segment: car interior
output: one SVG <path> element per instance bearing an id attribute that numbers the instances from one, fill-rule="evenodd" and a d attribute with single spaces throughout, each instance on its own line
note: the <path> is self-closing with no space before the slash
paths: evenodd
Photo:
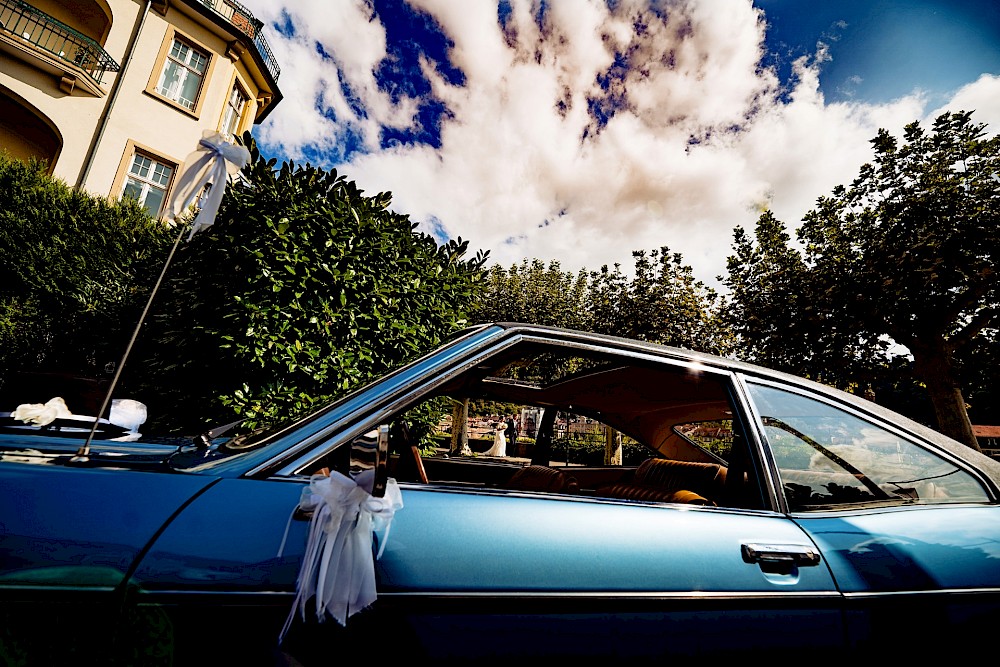
<path id="1" fill-rule="evenodd" d="M 634 501 L 759 508 L 764 504 L 738 416 L 734 412 L 725 376 L 680 364 L 674 365 L 611 354 L 520 344 L 454 376 L 389 419 L 387 475 L 400 483 L 509 492 L 551 493 Z M 485 451 L 495 429 L 494 421 L 454 408 L 472 405 L 487 413 L 491 407 L 521 416 L 521 437 L 508 444 L 505 456 L 488 456 Z M 470 436 L 465 449 L 451 427 L 451 416 L 470 414 L 467 423 L 487 423 L 486 438 Z"/>

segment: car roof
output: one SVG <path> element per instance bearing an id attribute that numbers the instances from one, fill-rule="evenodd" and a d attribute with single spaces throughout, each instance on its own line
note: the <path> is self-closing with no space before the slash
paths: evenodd
<path id="1" fill-rule="evenodd" d="M 707 367 L 791 385 L 848 405 L 858 411 L 895 425 L 959 458 L 973 464 L 991 477 L 992 481 L 1000 487 L 1000 462 L 927 426 L 865 398 L 809 379 L 740 360 L 682 348 L 610 335 L 549 326 L 511 322 L 496 322 L 469 327 L 468 331 L 494 326 L 504 330 L 503 336 L 516 335 L 582 343 L 601 343 L 611 347 L 642 352 L 667 359 L 698 364 Z"/>

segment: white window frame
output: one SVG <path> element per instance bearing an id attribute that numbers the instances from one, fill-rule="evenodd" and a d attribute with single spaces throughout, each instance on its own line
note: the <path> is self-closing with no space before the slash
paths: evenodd
<path id="1" fill-rule="evenodd" d="M 238 82 L 234 82 L 232 89 L 226 103 L 222 121 L 221 132 L 231 141 L 239 132 L 250 98 Z M 239 102 L 238 107 L 234 102 L 234 98 L 238 98 Z"/>
<path id="2" fill-rule="evenodd" d="M 151 215 L 158 218 L 162 213 L 167 200 L 169 189 L 177 169 L 176 165 L 169 163 L 145 152 L 136 150 L 130 158 L 129 165 L 124 175 L 121 196 L 133 196 L 125 194 L 130 186 L 138 186 L 139 194 L 134 198 L 149 211 Z M 151 191 L 156 191 L 163 194 L 156 212 L 147 205 L 147 200 Z M 142 161 L 148 161 L 144 166 L 147 174 L 143 175 L 136 167 Z M 168 171 L 165 182 L 163 180 L 164 170 Z"/>
<path id="3" fill-rule="evenodd" d="M 201 93 L 208 71 L 211 55 L 181 37 L 174 36 L 169 50 L 167 51 L 155 90 L 157 94 L 176 103 L 190 111 L 194 111 Z M 198 85 L 193 99 L 189 100 L 182 97 L 181 93 L 189 77 L 197 77 Z M 172 63 L 180 69 L 181 75 L 171 87 L 165 87 L 165 78 Z M 195 54 L 203 59 L 200 72 L 192 63 Z"/>

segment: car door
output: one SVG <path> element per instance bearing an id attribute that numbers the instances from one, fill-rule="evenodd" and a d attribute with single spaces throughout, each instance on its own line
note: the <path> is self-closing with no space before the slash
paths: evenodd
<path id="1" fill-rule="evenodd" d="M 507 659 L 542 657 L 609 658 L 700 655 L 791 655 L 806 648 L 839 651 L 843 644 L 842 606 L 827 565 L 802 529 L 779 513 L 589 499 L 559 494 L 489 491 L 402 484 L 403 507 L 395 513 L 382 556 L 376 563 L 378 599 L 372 608 L 349 619 L 346 629 L 329 619 L 319 624 L 311 613 L 296 620 L 282 648 L 306 665 L 328 661 L 331 647 L 381 641 L 386 656 L 455 661 L 487 657 Z M 309 517 L 294 514 L 302 484 L 276 480 L 233 480 L 221 480 L 194 502 L 159 538 L 135 574 L 143 606 L 166 614 L 180 639 L 211 633 L 213 655 L 265 665 L 278 650 L 277 635 L 291 608 L 296 576 L 307 537 Z M 176 658 L 207 656 L 201 643 L 177 647 Z M 747 557 L 751 548 L 761 560 Z"/>
<path id="2" fill-rule="evenodd" d="M 771 512 L 590 499 L 557 494 L 484 492 L 421 488 L 404 486 L 404 508 L 397 513 L 382 559 L 378 561 L 379 604 L 409 640 L 417 654 L 450 661 L 485 656 L 506 659 L 527 659 L 545 655 L 580 658 L 628 658 L 680 656 L 793 656 L 805 648 L 839 651 L 843 640 L 840 600 L 828 568 L 803 530 L 785 517 Z"/>
<path id="3" fill-rule="evenodd" d="M 993 642 L 991 631 L 1000 621 L 1000 511 L 986 478 L 967 462 L 871 416 L 774 383 L 755 381 L 746 384 L 782 482 L 791 517 L 820 548 L 844 597 L 849 643 L 871 656 L 924 657 L 929 646 L 951 646 L 953 642 L 984 647 Z"/>

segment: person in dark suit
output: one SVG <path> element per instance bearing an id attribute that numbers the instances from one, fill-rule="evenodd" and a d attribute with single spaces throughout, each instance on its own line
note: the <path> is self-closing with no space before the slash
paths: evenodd
<path id="1" fill-rule="evenodd" d="M 516 421 L 513 415 L 509 415 L 506 419 L 505 435 L 512 455 L 517 455 L 517 444 L 518 430 Z"/>

